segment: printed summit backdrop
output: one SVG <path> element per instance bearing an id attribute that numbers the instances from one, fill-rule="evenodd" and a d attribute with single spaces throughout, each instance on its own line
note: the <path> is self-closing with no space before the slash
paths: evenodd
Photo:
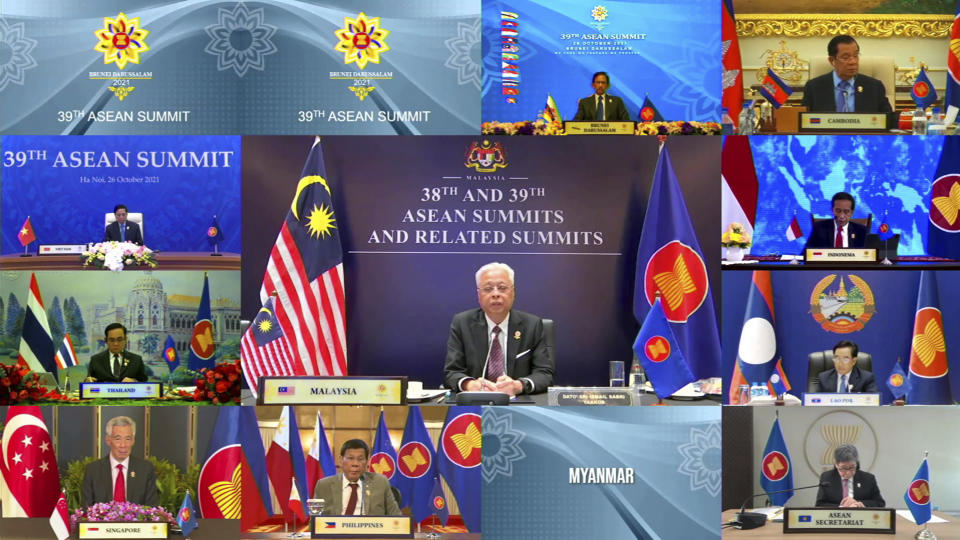
<path id="1" fill-rule="evenodd" d="M 592 94 L 591 79 L 594 72 L 607 71 L 611 82 L 609 94 L 623 99 L 631 119 L 638 120 L 640 107 L 648 94 L 666 121 L 715 121 L 719 118 L 721 69 L 717 59 L 720 52 L 720 5 L 710 0 L 652 0 L 603 2 L 524 0 L 483 0 L 483 122 L 535 120 L 544 108 L 548 94 L 552 95 L 563 119 L 571 120 L 576 113 L 578 100 Z"/>
<path id="2" fill-rule="evenodd" d="M 506 262 L 516 270 L 516 308 L 556 320 L 557 384 L 607 384 L 609 360 L 632 360 L 632 345 L 639 327 L 632 314 L 636 253 L 657 159 L 657 139 L 632 137 L 574 138 L 383 137 L 358 140 L 350 137 L 323 137 L 322 142 L 328 179 L 332 189 L 336 223 L 343 241 L 349 374 L 358 375 L 408 375 L 430 387 L 439 387 L 452 315 L 478 306 L 474 274 L 481 265 L 494 261 Z M 244 183 L 243 308 L 246 319 L 252 319 L 260 306 L 259 292 L 267 258 L 291 201 L 312 140 L 308 138 L 244 137 Z M 675 138 L 667 143 L 704 254 L 713 298 L 719 302 L 719 261 L 712 256 L 717 244 L 720 138 Z M 467 155 L 475 145 L 501 150 L 484 165 Z"/>

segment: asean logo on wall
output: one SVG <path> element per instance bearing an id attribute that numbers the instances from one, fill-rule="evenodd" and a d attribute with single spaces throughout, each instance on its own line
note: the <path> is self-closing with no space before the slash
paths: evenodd
<path id="1" fill-rule="evenodd" d="M 369 17 L 361 11 L 354 20 L 344 16 L 344 27 L 334 32 L 339 41 L 335 46 L 335 50 L 344 53 L 344 65 L 355 63 L 362 71 L 369 62 L 379 64 L 381 60 L 381 54 L 391 49 L 385 41 L 390 32 L 382 27 L 380 17 Z"/>
<path id="2" fill-rule="evenodd" d="M 830 274 L 819 281 L 812 291 L 810 298 L 811 313 L 815 321 L 826 331 L 839 334 L 847 334 L 861 330 L 876 312 L 874 294 L 865 280 L 851 273 L 845 278 L 836 274 Z"/>

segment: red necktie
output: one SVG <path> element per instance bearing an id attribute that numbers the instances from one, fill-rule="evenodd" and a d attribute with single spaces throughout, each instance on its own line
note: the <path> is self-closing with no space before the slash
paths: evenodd
<path id="1" fill-rule="evenodd" d="M 493 328 L 492 344 L 490 351 L 487 373 L 487 379 L 495 382 L 500 376 L 504 374 L 504 359 L 503 350 L 499 338 L 499 334 L 501 329 L 498 325 Z"/>
<path id="2" fill-rule="evenodd" d="M 842 248 L 843 246 L 843 238 L 842 231 L 843 233 L 843 228 L 838 226 L 837 228 L 837 232 L 835 240 L 835 248 Z"/>
<path id="3" fill-rule="evenodd" d="M 118 464 L 116 467 L 118 470 L 118 474 L 115 482 L 113 502 L 126 502 L 125 491 L 125 478 L 122 464 Z"/>
<path id="4" fill-rule="evenodd" d="M 349 487 L 351 488 L 351 493 L 345 511 L 345 515 L 353 515 L 358 501 L 358 493 L 357 491 L 358 487 L 358 483 L 349 483 Z"/>

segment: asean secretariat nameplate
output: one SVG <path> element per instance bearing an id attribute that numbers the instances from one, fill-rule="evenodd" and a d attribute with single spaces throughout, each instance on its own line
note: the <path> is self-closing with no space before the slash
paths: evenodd
<path id="1" fill-rule="evenodd" d="M 783 533 L 856 533 L 895 534 L 896 530 L 895 510 L 890 508 L 784 508 Z"/>
<path id="2" fill-rule="evenodd" d="M 82 382 L 80 385 L 80 399 L 155 399 L 161 397 L 161 383 L 141 383 L 137 382 L 129 383 L 116 383 Z"/>
<path id="3" fill-rule="evenodd" d="M 565 133 L 569 135 L 633 135 L 635 130 L 635 123 L 627 121 L 608 122 L 586 121 L 568 121 L 564 123 L 565 127 Z"/>
<path id="4" fill-rule="evenodd" d="M 823 248 L 819 249 L 811 248 L 805 249 L 805 262 L 810 263 L 875 263 L 877 260 L 876 249 L 854 248 Z"/>
<path id="5" fill-rule="evenodd" d="M 880 393 L 805 393 L 803 403 L 806 406 L 880 406 Z"/>
<path id="6" fill-rule="evenodd" d="M 800 131 L 825 131 L 829 130 L 846 131 L 887 131 L 887 115 L 883 113 L 849 113 L 827 112 L 818 113 L 802 112 L 800 116 Z"/>
<path id="7" fill-rule="evenodd" d="M 265 405 L 406 405 L 407 377 L 330 377 L 261 377 L 259 383 L 260 393 L 258 397 L 258 404 Z"/>
<path id="8" fill-rule="evenodd" d="M 314 516 L 311 523 L 311 538 L 414 538 L 412 519 L 407 516 Z"/>
<path id="9" fill-rule="evenodd" d="M 146 522 L 125 523 L 121 522 L 79 522 L 78 539 L 159 539 L 168 537 L 168 523 Z"/>
<path id="10" fill-rule="evenodd" d="M 579 406 L 586 405 L 611 405 L 628 406 L 634 404 L 634 392 L 632 388 L 626 387 L 621 388 L 601 387 L 549 387 L 548 392 L 548 405 L 554 406 L 573 405 Z"/>

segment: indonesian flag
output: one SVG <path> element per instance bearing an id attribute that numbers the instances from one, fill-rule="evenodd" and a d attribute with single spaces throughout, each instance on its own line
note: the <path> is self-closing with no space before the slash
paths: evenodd
<path id="1" fill-rule="evenodd" d="M 30 217 L 28 216 L 25 221 L 21 229 L 18 233 L 18 239 L 22 246 L 26 246 L 36 240 L 35 233 L 30 220 Z"/>
<path id="2" fill-rule="evenodd" d="M 65 492 L 61 491 L 60 496 L 50 518 L 50 525 L 57 539 L 62 540 L 69 538 L 70 534 L 70 523 L 67 504 L 65 496 Z"/>
<path id="3" fill-rule="evenodd" d="M 798 220 L 795 214 L 791 222 L 786 230 L 786 236 L 789 241 L 794 241 L 798 239 L 803 237 L 803 233 L 801 229 Z"/>
<path id="4" fill-rule="evenodd" d="M 758 181 L 755 170 L 748 136 L 727 136 L 722 151 L 722 204 L 721 233 L 733 222 L 741 223 L 744 227 L 744 232 L 753 237 L 759 189 Z"/>
<path id="5" fill-rule="evenodd" d="M 48 430 L 38 406 L 12 406 L 8 409 L 0 447 L 0 471 L 3 481 L 0 491 L 0 502 L 3 508 L 3 517 L 26 517 L 51 518 L 61 492 L 57 460 Z"/>

